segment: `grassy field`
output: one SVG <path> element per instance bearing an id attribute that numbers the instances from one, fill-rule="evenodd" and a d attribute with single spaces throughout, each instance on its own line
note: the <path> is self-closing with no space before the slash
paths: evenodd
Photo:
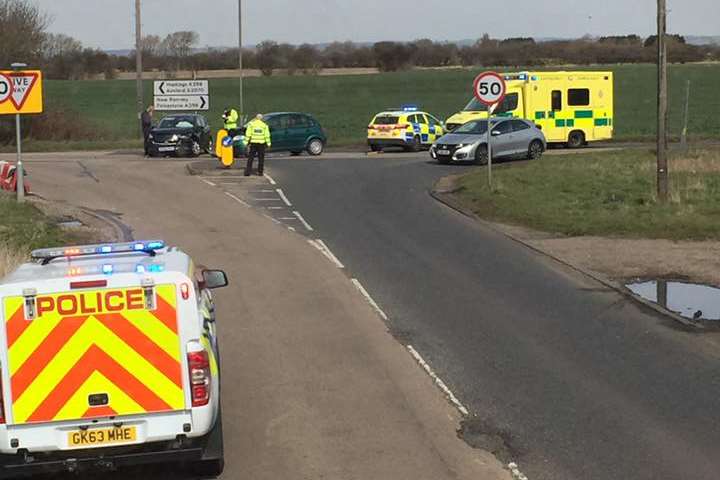
<path id="1" fill-rule="evenodd" d="M 277 111 L 305 111 L 316 115 L 328 132 L 331 144 L 337 146 L 364 143 L 366 125 L 377 111 L 405 103 L 415 103 L 444 119 L 464 106 L 471 95 L 471 83 L 478 70 L 428 70 L 371 75 L 323 77 L 311 76 L 252 78 L 246 80 L 246 113 Z M 102 132 L 102 141 L 121 141 L 133 138 L 137 129 L 135 109 L 135 82 L 118 80 L 113 81 L 47 81 L 46 86 L 46 101 L 50 109 L 71 109 L 79 113 L 81 120 Z M 686 79 L 692 82 L 690 134 L 697 138 L 720 138 L 720 96 L 717 92 L 720 65 L 674 65 L 670 71 L 670 128 L 673 135 L 679 135 Z M 592 69 L 612 69 L 616 74 L 616 135 L 619 140 L 648 139 L 655 132 L 655 67 L 651 65 L 626 65 L 628 66 L 596 67 Z M 210 80 L 212 110 L 208 114 L 214 129 L 220 126 L 220 116 L 225 107 L 236 103 L 238 96 L 238 81 L 233 79 Z M 152 82 L 145 82 L 146 104 L 151 102 Z M 51 147 L 38 145 L 42 149 Z"/>
<path id="2" fill-rule="evenodd" d="M 467 206 L 481 217 L 498 222 L 526 226 L 542 231 L 573 236 L 594 235 L 639 238 L 696 239 L 720 239 L 720 150 L 691 152 L 685 155 L 676 154 L 670 161 L 672 196 L 668 205 L 659 205 L 655 193 L 655 158 L 652 152 L 641 150 L 626 150 L 621 152 L 592 153 L 558 156 L 546 156 L 539 161 L 520 164 L 506 163 L 498 165 L 494 172 L 495 183 L 492 191 L 488 189 L 486 169 L 478 169 L 461 178 L 457 195 Z"/>

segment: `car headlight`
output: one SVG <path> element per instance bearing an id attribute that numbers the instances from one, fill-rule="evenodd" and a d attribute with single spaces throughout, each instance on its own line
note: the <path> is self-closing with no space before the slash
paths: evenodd
<path id="1" fill-rule="evenodd" d="M 171 142 L 177 142 L 179 140 L 179 136 L 176 134 L 175 134 L 168 140 Z"/>
<path id="2" fill-rule="evenodd" d="M 154 139 L 154 135 L 153 134 L 149 134 L 148 137 L 148 139 L 152 140 Z"/>

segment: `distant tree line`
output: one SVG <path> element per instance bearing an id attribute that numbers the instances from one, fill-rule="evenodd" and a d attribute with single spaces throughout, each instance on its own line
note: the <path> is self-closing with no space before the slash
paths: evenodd
<path id="1" fill-rule="evenodd" d="M 549 41 L 537 41 L 532 38 L 493 39 L 486 34 L 472 44 L 459 44 L 422 39 L 410 42 L 379 42 L 372 45 L 338 42 L 323 46 L 305 44 L 297 46 L 268 40 L 251 49 L 243 49 L 244 68 L 260 70 L 265 76 L 280 72 L 289 74 L 312 73 L 331 68 L 377 68 L 383 71 L 395 71 L 416 67 L 487 66 L 509 67 L 571 64 L 575 65 L 654 62 L 656 55 L 656 36 L 642 38 L 636 35 Z M 34 3 L 28 0 L 0 0 L 0 66 L 6 66 L 15 61 L 21 61 L 43 69 L 49 79 L 86 79 L 101 75 L 111 79 L 119 72 L 135 72 L 135 52 L 125 55 L 112 55 L 97 49 L 87 48 L 70 36 L 46 32 L 50 21 Z M 154 35 L 144 36 L 141 44 L 144 68 L 172 73 L 179 70 L 213 70 L 237 68 L 238 49 L 198 49 L 199 35 L 191 31 L 180 31 L 161 37 Z M 668 35 L 669 60 L 676 63 L 720 60 L 720 46 L 691 46 L 680 35 Z"/>

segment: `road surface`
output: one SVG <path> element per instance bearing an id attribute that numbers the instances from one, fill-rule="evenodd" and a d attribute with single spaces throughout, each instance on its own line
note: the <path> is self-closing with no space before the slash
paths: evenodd
<path id="1" fill-rule="evenodd" d="M 161 238 L 188 251 L 199 263 L 228 270 L 232 288 L 217 292 L 218 324 L 222 356 L 223 412 L 227 466 L 223 479 L 466 479 L 509 480 L 509 474 L 493 456 L 470 448 L 455 435 L 460 416 L 403 346 L 395 341 L 384 324 L 349 279 L 302 236 L 262 216 L 222 190 L 186 174 L 184 161 L 147 160 L 129 155 L 76 154 L 27 155 L 26 164 L 34 191 L 50 200 L 116 213 L 134 230 L 135 238 Z M 178 478 L 177 472 L 159 468 L 92 478 Z"/>
<path id="2" fill-rule="evenodd" d="M 412 344 L 474 417 L 465 425 L 465 438 L 471 443 L 493 449 L 504 460 L 514 460 L 531 480 L 717 479 L 720 471 L 720 423 L 715 412 L 720 402 L 720 353 L 710 337 L 686 332 L 673 322 L 640 307 L 619 294 L 557 264 L 437 203 L 427 192 L 438 178 L 470 167 L 435 165 L 422 155 L 329 156 L 321 158 L 271 159 L 267 170 L 276 185 L 230 177 L 209 182 L 245 200 L 312 239 L 320 238 L 351 277 L 359 280 L 386 315 L 392 332 L 402 344 Z M 273 193 L 278 187 L 293 205 L 287 205 Z M 311 230 L 292 215 L 297 210 Z"/>

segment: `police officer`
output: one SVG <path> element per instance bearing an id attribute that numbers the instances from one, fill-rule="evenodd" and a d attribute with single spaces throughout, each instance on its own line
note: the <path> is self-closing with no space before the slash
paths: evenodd
<path id="1" fill-rule="evenodd" d="M 145 156 L 149 156 L 149 137 L 152 127 L 154 108 L 151 104 L 141 115 L 141 121 L 144 140 L 144 148 Z"/>
<path id="2" fill-rule="evenodd" d="M 224 128 L 228 133 L 229 136 L 234 137 L 238 128 L 238 124 L 239 116 L 238 111 L 232 108 L 225 109 L 223 116 L 224 124 Z"/>
<path id="3" fill-rule="evenodd" d="M 252 167 L 255 156 L 258 156 L 258 175 L 263 176 L 265 154 L 266 148 L 271 147 L 271 138 L 269 126 L 263 120 L 262 114 L 258 114 L 255 119 L 248 123 L 245 134 L 246 139 L 249 145 L 249 149 L 248 158 L 244 174 L 249 177 L 252 172 Z"/>

